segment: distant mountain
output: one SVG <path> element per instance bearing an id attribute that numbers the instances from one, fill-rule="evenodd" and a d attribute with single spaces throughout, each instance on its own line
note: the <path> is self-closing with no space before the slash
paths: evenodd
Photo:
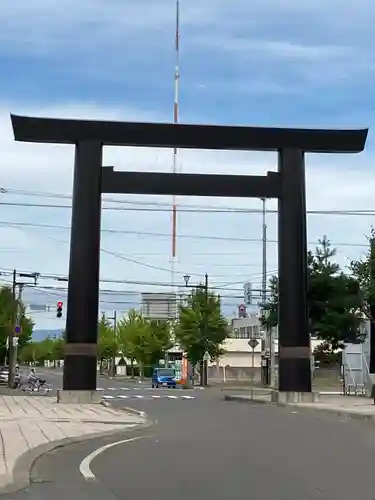
<path id="1" fill-rule="evenodd" d="M 63 330 L 61 329 L 50 330 L 46 329 L 36 329 L 34 330 L 33 331 L 32 340 L 36 342 L 39 342 L 44 340 L 49 337 L 55 337 L 53 336 L 60 337 L 61 335 Z"/>

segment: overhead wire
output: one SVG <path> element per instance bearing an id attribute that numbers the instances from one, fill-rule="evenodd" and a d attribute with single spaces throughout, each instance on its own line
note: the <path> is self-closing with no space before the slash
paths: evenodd
<path id="1" fill-rule="evenodd" d="M 262 210 L 255 208 L 223 207 L 191 205 L 185 205 L 181 204 L 181 211 L 187 213 L 228 213 L 252 215 L 262 214 Z M 118 203 L 136 205 L 134 206 L 112 207 L 103 205 L 101 210 L 140 212 L 166 212 L 170 211 L 166 205 L 153 202 L 147 202 L 133 201 L 123 202 L 118 199 Z M 375 216 L 375 209 L 351 210 L 350 209 L 344 210 L 320 209 L 322 210 L 306 210 L 307 215 L 322 215 L 345 216 Z M 32 208 L 40 208 L 71 209 L 71 205 L 64 205 L 40 203 L 12 202 L 8 202 L 0 201 L 0 206 Z M 275 209 L 267 209 L 266 214 L 276 214 L 279 212 Z M 112 203 L 114 201 L 105 200 Z M 148 205 L 146 206 L 136 206 L 138 205 Z"/>
<path id="2" fill-rule="evenodd" d="M 109 197 L 103 196 L 103 203 L 112 203 L 126 205 L 134 205 L 134 208 L 127 206 L 115 208 L 116 207 L 101 207 L 105 210 L 129 210 L 142 211 L 144 206 L 153 207 L 146 210 L 149 211 L 159 211 L 159 208 L 166 212 L 170 212 L 170 205 L 165 202 L 136 200 L 122 200 Z M 193 212 L 201 212 L 205 210 L 211 211 L 215 213 L 230 212 L 250 214 L 262 214 L 262 209 L 258 208 L 222 207 L 206 205 L 186 204 L 181 203 L 181 208 Z M 315 215 L 343 215 L 370 216 L 375 215 L 375 208 L 373 209 L 308 209 L 306 214 Z M 14 195 L 43 197 L 72 200 L 72 195 L 57 193 L 23 190 L 8 188 L 1 188 L 2 194 L 10 194 Z M 21 202 L 0 202 L 0 205 L 19 206 L 33 206 L 43 208 L 71 208 L 71 205 L 33 204 L 29 204 Z M 277 209 L 269 209 L 265 212 L 277 214 Z"/>
<path id="3" fill-rule="evenodd" d="M 202 240 L 223 241 L 250 243 L 262 243 L 262 238 L 253 238 L 210 235 L 202 235 L 186 234 L 180 233 L 179 238 Z M 63 230 L 71 230 L 70 226 L 48 224 L 27 222 L 13 221 L 0 221 L 0 226 L 7 227 L 24 227 L 44 229 Z M 116 234 L 122 234 L 138 236 L 143 236 L 157 238 L 170 238 L 170 234 L 166 233 L 145 231 L 102 228 L 101 230 L 103 233 Z M 333 246 L 354 247 L 368 247 L 368 243 L 331 242 Z M 267 243 L 277 244 L 279 240 L 271 239 L 267 239 Z M 308 245 L 317 245 L 319 241 L 309 241 Z"/>

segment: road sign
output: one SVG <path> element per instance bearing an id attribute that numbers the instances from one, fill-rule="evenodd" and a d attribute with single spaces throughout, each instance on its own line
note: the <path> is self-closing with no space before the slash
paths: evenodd
<path id="1" fill-rule="evenodd" d="M 203 361 L 210 361 L 211 357 L 210 359 L 210 354 L 206 351 L 203 357 Z"/>
<path id="2" fill-rule="evenodd" d="M 13 347 L 17 347 L 19 342 L 19 341 L 18 337 L 13 337 Z"/>
<path id="3" fill-rule="evenodd" d="M 256 338 L 250 338 L 248 342 L 248 344 L 253 350 L 258 346 L 259 342 Z"/>
<path id="4" fill-rule="evenodd" d="M 19 325 L 14 325 L 13 330 L 14 335 L 18 335 L 22 334 L 22 327 Z"/>
<path id="5" fill-rule="evenodd" d="M 240 304 L 238 307 L 238 314 L 239 318 L 243 318 L 247 317 L 246 310 L 246 306 L 244 304 Z"/>

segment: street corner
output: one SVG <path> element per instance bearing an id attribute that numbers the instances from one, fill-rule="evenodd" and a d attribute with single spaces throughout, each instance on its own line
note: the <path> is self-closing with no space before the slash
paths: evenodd
<path id="1" fill-rule="evenodd" d="M 1 442 L 0 447 L 0 494 L 11 493 L 21 490 L 29 486 L 31 481 L 31 471 L 36 460 L 45 454 L 55 449 L 64 447 L 71 444 L 85 442 L 93 439 L 118 435 L 123 439 L 132 437 L 152 424 L 145 416 L 130 409 L 122 410 L 96 405 L 72 405 L 54 404 L 53 399 L 33 398 L 33 405 L 28 397 L 22 400 L 24 405 L 22 416 L 17 412 L 15 403 L 11 397 L 8 402 L 8 416 L 0 421 Z"/>

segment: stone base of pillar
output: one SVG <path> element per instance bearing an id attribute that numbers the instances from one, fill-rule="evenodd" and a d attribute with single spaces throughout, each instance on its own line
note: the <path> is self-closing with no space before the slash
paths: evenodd
<path id="1" fill-rule="evenodd" d="M 319 401 L 320 394 L 315 392 L 296 392 L 292 391 L 288 392 L 273 391 L 271 394 L 271 398 L 272 402 L 284 404 L 293 403 L 314 403 Z"/>
<path id="2" fill-rule="evenodd" d="M 101 398 L 100 394 L 96 391 L 80 390 L 57 390 L 57 402 L 64 404 L 97 404 L 101 403 Z"/>

